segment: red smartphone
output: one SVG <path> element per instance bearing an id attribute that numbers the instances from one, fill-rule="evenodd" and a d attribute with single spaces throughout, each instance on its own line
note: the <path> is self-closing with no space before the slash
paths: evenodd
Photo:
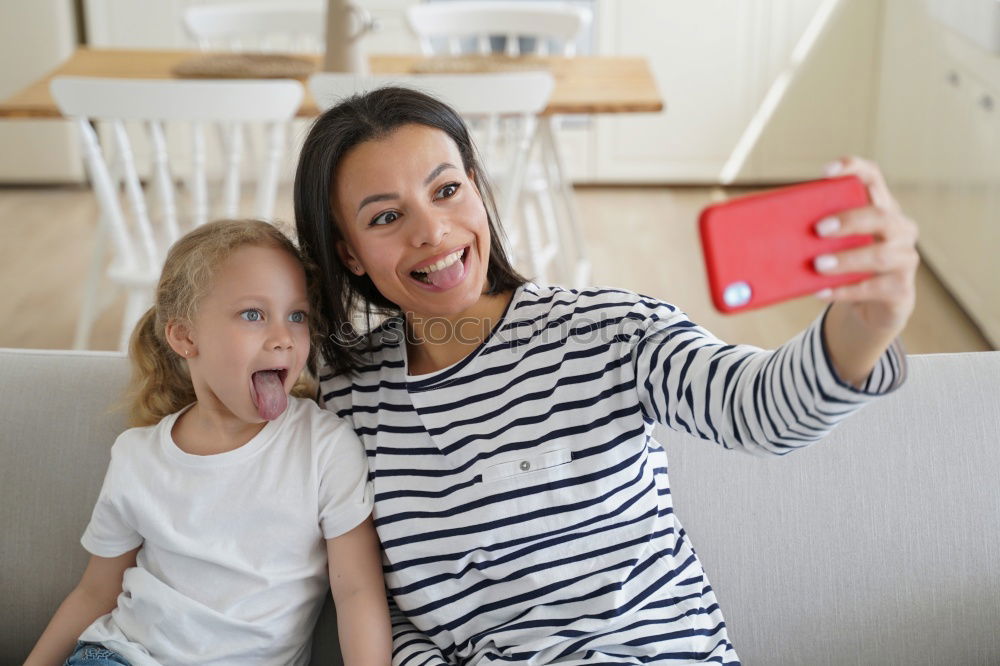
<path id="1" fill-rule="evenodd" d="M 868 188 L 854 175 L 836 178 L 818 180 L 733 199 L 706 207 L 700 215 L 699 228 L 712 300 L 717 310 L 723 313 L 734 313 L 767 305 L 868 278 L 869 273 L 856 273 L 828 276 L 816 272 L 812 262 L 819 255 L 859 247 L 872 242 L 872 235 L 856 235 L 832 238 L 819 237 L 814 228 L 817 221 L 842 211 L 869 205 Z"/>

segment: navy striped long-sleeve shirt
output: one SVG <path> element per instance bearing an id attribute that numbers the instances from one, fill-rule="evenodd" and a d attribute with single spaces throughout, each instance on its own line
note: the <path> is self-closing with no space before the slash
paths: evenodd
<path id="1" fill-rule="evenodd" d="M 651 436 L 657 422 L 733 448 L 783 455 L 815 441 L 872 397 L 895 388 L 905 376 L 905 358 L 896 344 L 882 358 L 861 390 L 838 380 L 823 347 L 821 318 L 776 351 L 722 343 L 669 304 L 618 289 L 576 291 L 526 284 L 517 290 L 500 324 L 474 353 L 452 366 L 429 375 L 407 375 L 403 322 L 392 318 L 374 333 L 372 362 L 352 378 L 322 376 L 321 391 L 326 405 L 351 422 L 367 449 L 374 490 L 374 520 L 384 551 L 384 570 L 394 612 L 394 664 L 414 665 L 510 663 L 525 664 L 637 664 L 662 661 L 739 663 L 713 591 L 672 507 L 665 451 Z"/>

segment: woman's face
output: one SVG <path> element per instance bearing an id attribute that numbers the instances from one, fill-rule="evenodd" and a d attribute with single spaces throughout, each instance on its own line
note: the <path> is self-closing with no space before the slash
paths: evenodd
<path id="1" fill-rule="evenodd" d="M 475 305 L 485 289 L 491 240 L 485 206 L 471 174 L 465 172 L 457 145 L 443 131 L 422 125 L 403 125 L 384 138 L 360 144 L 349 151 L 338 166 L 332 186 L 335 213 L 344 238 L 336 249 L 349 270 L 358 275 L 367 274 L 381 294 L 411 316 L 457 316 Z"/>

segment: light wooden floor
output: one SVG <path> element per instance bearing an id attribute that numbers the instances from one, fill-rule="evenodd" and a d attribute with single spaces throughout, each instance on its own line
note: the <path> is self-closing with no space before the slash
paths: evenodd
<path id="1" fill-rule="evenodd" d="M 696 227 L 697 211 L 712 199 L 710 188 L 581 188 L 576 192 L 594 267 L 593 283 L 630 289 L 677 304 L 695 320 L 725 340 L 773 348 L 794 335 L 819 314 L 823 305 L 810 297 L 755 312 L 732 316 L 720 315 L 713 310 L 706 289 Z M 82 187 L 0 188 L 0 322 L 0 347 L 65 348 L 70 346 L 90 252 L 96 209 L 90 190 Z M 923 268 L 918 277 L 918 305 L 903 338 L 910 354 L 989 350 L 990 346 L 930 272 Z M 110 307 L 94 326 L 91 348 L 112 349 L 118 342 L 117 324 L 121 309 L 120 303 Z M 290 198 L 285 190 L 280 199 L 278 216 L 292 221 Z"/>

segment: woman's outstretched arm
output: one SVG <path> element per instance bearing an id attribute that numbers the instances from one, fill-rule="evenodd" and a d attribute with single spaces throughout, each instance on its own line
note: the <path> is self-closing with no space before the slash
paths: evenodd
<path id="1" fill-rule="evenodd" d="M 61 604 L 25 662 L 25 666 L 59 666 L 70 656 L 79 636 L 93 621 L 114 609 L 122 587 L 123 576 L 127 569 L 135 566 L 138 547 L 116 557 L 108 558 L 92 555 L 80 582 Z"/>

